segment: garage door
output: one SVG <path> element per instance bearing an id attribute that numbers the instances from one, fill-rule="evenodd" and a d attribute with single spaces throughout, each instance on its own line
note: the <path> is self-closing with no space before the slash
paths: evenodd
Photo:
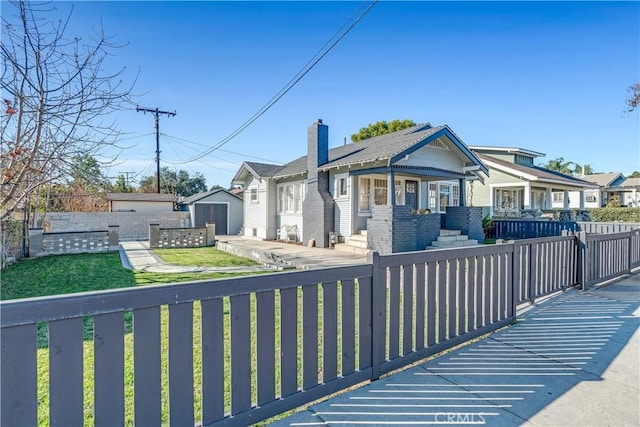
<path id="1" fill-rule="evenodd" d="M 204 227 L 208 223 L 215 222 L 216 226 L 216 235 L 224 235 L 228 234 L 227 224 L 228 222 L 228 204 L 196 204 L 195 209 L 195 227 Z"/>

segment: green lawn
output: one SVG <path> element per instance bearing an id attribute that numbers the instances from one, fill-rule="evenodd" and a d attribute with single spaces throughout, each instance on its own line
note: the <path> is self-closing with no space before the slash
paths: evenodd
<path id="1" fill-rule="evenodd" d="M 5 300 L 99 290 L 123 288 L 142 285 L 169 283 L 240 276 L 248 273 L 180 273 L 170 274 L 133 271 L 123 268 L 118 253 L 86 254 L 52 256 L 22 260 L 8 267 L 1 273 L 0 299 Z M 48 351 L 47 323 L 38 324 L 38 425 L 49 426 L 48 387 Z M 93 318 L 85 318 L 84 334 L 85 338 L 83 355 L 84 365 L 85 425 L 93 425 Z M 127 425 L 133 425 L 133 351 L 132 314 L 126 311 L 124 328 L 125 332 L 125 416 Z M 194 397 L 196 413 L 200 412 L 202 402 L 201 385 L 200 303 L 195 301 L 193 320 L 194 344 Z M 162 351 L 162 389 L 163 423 L 168 422 L 168 311 L 165 305 L 161 311 Z M 212 265 L 199 263 L 205 256 L 211 261 L 216 255 L 210 256 L 213 251 L 199 249 L 172 249 L 160 251 L 169 253 L 168 262 L 177 263 L 174 259 L 180 259 L 189 265 Z M 223 265 L 254 265 L 252 261 L 225 254 L 220 258 Z M 225 313 L 224 318 L 225 346 L 229 346 L 229 300 L 224 298 Z M 225 384 L 227 400 L 231 389 L 227 377 Z M 253 319 L 255 303 L 252 298 L 251 315 Z M 230 361 L 226 359 L 225 364 L 228 370 Z M 231 408 L 228 399 L 225 408 Z"/>
<path id="2" fill-rule="evenodd" d="M 249 259 L 238 257 L 216 249 L 215 247 L 200 247 L 198 248 L 154 249 L 154 252 L 165 262 L 171 264 L 203 267 L 216 266 L 221 267 L 244 266 L 253 266 L 259 264 Z"/>

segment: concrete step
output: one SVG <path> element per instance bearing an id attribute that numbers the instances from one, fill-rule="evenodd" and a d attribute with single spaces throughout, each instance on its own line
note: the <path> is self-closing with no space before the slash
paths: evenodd
<path id="1" fill-rule="evenodd" d="M 361 247 L 355 246 L 345 243 L 334 244 L 334 249 L 338 251 L 356 254 L 366 255 L 371 251 L 365 247 Z"/>
<path id="2" fill-rule="evenodd" d="M 368 248 L 368 244 L 366 239 L 358 238 L 355 239 L 351 237 L 346 237 L 345 240 L 344 244 L 352 246 L 366 249 Z"/>
<path id="3" fill-rule="evenodd" d="M 367 235 L 367 230 L 365 229 L 361 230 L 360 229 L 359 233 L 353 234 L 357 236 L 358 235 L 364 236 L 364 237 L 366 241 Z"/>
<path id="4" fill-rule="evenodd" d="M 437 241 L 443 242 L 452 241 L 464 241 L 468 239 L 468 235 L 451 235 L 449 236 L 439 236 L 437 237 Z"/>
<path id="5" fill-rule="evenodd" d="M 430 244 L 434 247 L 439 248 L 452 248 L 457 247 L 474 246 L 478 245 L 478 241 L 474 239 L 470 239 L 466 240 L 446 241 L 434 241 Z"/>
<path id="6" fill-rule="evenodd" d="M 440 236 L 453 236 L 460 235 L 462 231 L 458 230 L 453 230 L 441 229 L 440 232 Z"/>

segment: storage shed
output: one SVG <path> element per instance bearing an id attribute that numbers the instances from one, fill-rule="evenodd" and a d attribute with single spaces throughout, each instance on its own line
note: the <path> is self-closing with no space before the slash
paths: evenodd
<path id="1" fill-rule="evenodd" d="M 182 210 L 188 210 L 190 214 L 191 224 L 195 227 L 203 226 L 207 223 L 215 223 L 216 235 L 229 235 L 238 234 L 243 224 L 243 199 L 228 191 L 223 189 L 217 189 L 212 191 L 198 193 L 182 200 L 179 205 Z"/>

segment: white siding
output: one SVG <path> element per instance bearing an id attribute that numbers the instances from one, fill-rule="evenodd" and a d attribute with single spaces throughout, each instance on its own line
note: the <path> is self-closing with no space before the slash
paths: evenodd
<path id="1" fill-rule="evenodd" d="M 352 218 L 351 199 L 355 193 L 353 190 L 352 183 L 354 178 L 349 176 L 348 173 L 339 173 L 334 175 L 330 178 L 333 184 L 331 190 L 335 203 L 335 216 L 334 220 L 335 226 L 335 232 L 343 236 L 347 237 L 351 236 L 352 232 L 351 228 Z M 340 181 L 344 179 L 346 184 L 347 194 L 340 195 Z"/>
<path id="2" fill-rule="evenodd" d="M 244 235 L 258 237 L 263 239 L 267 239 L 269 230 L 268 211 L 269 205 L 268 180 L 264 179 L 262 181 L 257 180 L 250 176 L 247 180 L 245 185 L 244 212 Z M 251 202 L 251 192 L 253 189 L 257 190 L 257 202 Z"/>

